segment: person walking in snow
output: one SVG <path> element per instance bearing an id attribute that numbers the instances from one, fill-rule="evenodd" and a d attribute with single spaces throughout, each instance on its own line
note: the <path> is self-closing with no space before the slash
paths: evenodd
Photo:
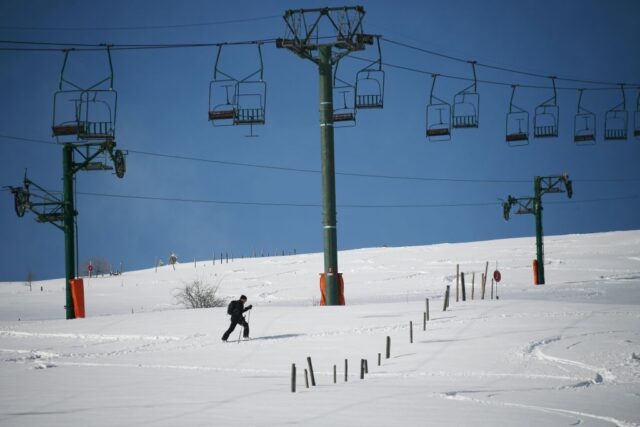
<path id="1" fill-rule="evenodd" d="M 222 335 L 222 340 L 226 342 L 238 323 L 244 327 L 243 333 L 243 337 L 248 339 L 249 333 L 249 325 L 244 318 L 243 313 L 247 311 L 252 309 L 252 305 L 248 305 L 245 309 L 244 305 L 248 299 L 245 295 L 241 295 L 241 297 L 237 300 L 232 301 L 229 303 L 227 311 L 230 316 L 231 314 L 231 323 L 227 331 Z"/>

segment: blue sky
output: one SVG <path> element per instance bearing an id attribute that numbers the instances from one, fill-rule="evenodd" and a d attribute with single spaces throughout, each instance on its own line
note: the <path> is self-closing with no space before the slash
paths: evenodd
<path id="1" fill-rule="evenodd" d="M 359 111 L 357 127 L 335 129 L 339 250 L 377 246 L 398 246 L 469 241 L 534 235 L 533 216 L 515 216 L 504 222 L 499 198 L 533 195 L 533 176 L 569 173 L 574 182 L 574 197 L 570 202 L 565 195 L 545 195 L 544 228 L 545 235 L 639 229 L 640 141 L 632 137 L 640 77 L 640 60 L 634 48 L 640 38 L 638 1 L 492 1 L 365 2 L 364 32 L 380 34 L 387 40 L 381 43 L 386 78 L 384 110 Z M 114 87 L 118 94 L 116 139 L 119 148 L 130 150 L 125 178 L 119 179 L 109 172 L 79 172 L 76 180 L 80 262 L 100 256 L 127 269 L 148 268 L 174 251 L 181 262 L 208 259 L 222 251 L 238 256 L 256 253 L 322 252 L 320 165 L 317 67 L 270 43 L 263 46 L 267 101 L 266 124 L 255 128 L 258 138 L 246 138 L 247 127 L 212 127 L 207 120 L 208 90 L 217 51 L 216 47 L 113 51 Z M 70 43 L 150 44 L 209 43 L 270 39 L 284 35 L 283 13 L 286 9 L 344 5 L 340 2 L 82 1 L 7 1 L 0 3 L 0 40 Z M 479 129 L 455 129 L 451 142 L 434 143 L 425 138 L 426 113 L 432 73 L 470 78 L 472 68 L 466 63 L 404 47 L 395 42 L 488 65 L 546 76 L 627 84 L 628 141 L 603 141 L 604 113 L 621 101 L 620 89 L 584 91 L 583 106 L 597 115 L 597 144 L 577 147 L 572 140 L 579 88 L 604 87 L 558 79 L 559 138 L 532 139 L 528 146 L 513 148 L 505 143 L 506 116 L 512 84 L 541 87 L 518 89 L 515 103 L 530 111 L 551 96 L 550 80 L 478 66 L 480 106 Z M 51 141 L 52 106 L 63 58 L 62 52 L 0 51 L 0 185 L 20 185 L 26 167 L 32 180 L 49 190 L 61 190 L 62 147 L 20 139 Z M 49 224 L 38 224 L 30 212 L 20 219 L 14 214 L 12 194 L 0 191 L 0 280 L 23 280 L 30 270 L 40 279 L 64 276 L 64 241 L 62 232 Z M 71 54 L 69 72 L 79 80 L 93 81 L 105 74 L 104 52 Z M 255 46 L 223 47 L 221 67 L 241 74 L 255 70 L 258 61 Z M 462 80 L 438 77 L 437 96 L 451 103 L 454 95 L 470 83 Z M 341 76 L 351 80 L 363 62 L 346 58 L 340 65 Z M 204 200 L 209 203 L 167 201 L 90 195 L 85 193 Z M 143 153 L 164 154 L 217 161 L 206 162 L 163 157 Z M 349 173 L 397 177 L 355 177 Z M 375 57 L 373 48 L 357 56 Z M 268 204 L 300 204 L 313 206 L 273 206 Z M 248 167 L 259 164 L 283 169 Z"/>

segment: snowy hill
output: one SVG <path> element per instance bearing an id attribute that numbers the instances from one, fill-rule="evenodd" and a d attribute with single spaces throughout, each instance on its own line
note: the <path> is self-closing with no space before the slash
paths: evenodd
<path id="1" fill-rule="evenodd" d="M 340 252 L 339 264 L 345 280 L 346 307 L 318 307 L 322 254 L 232 260 L 224 264 L 202 261 L 133 272 L 85 281 L 87 319 L 64 320 L 64 280 L 34 282 L 32 291 L 22 283 L 0 283 L 0 425 L 173 425 L 343 425 L 347 426 L 432 425 L 512 426 L 517 425 L 640 425 L 640 231 L 545 237 L 546 286 L 532 285 L 531 261 L 535 256 L 534 238 L 417 247 L 364 249 Z M 175 304 L 175 290 L 196 279 L 219 286 L 219 293 L 231 299 L 245 293 L 251 305 L 251 340 L 224 344 L 219 339 L 229 323 L 225 308 L 186 310 Z M 479 282 L 487 261 L 490 273 L 498 266 L 503 278 L 492 301 L 489 282 L 485 299 L 480 299 Z M 467 301 L 456 301 L 456 263 L 465 274 Z M 308 356 L 312 359 L 317 385 L 306 389 L 304 377 Z M 290 392 L 291 364 L 297 366 L 297 393 Z M 443 311 L 445 285 L 453 285 L 449 310 Z M 426 297 L 430 304 L 430 320 L 422 331 Z M 367 359 L 368 373 L 360 380 L 360 359 Z M 391 342 L 391 358 L 385 358 L 387 336 Z M 345 358 L 349 363 L 348 383 L 344 381 Z M 409 322 L 413 322 L 413 344 L 410 340 Z M 337 367 L 337 384 L 333 382 L 333 365 Z"/>

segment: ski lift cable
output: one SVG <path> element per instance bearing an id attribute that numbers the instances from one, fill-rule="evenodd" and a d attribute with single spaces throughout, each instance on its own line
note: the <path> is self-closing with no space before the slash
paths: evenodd
<path id="1" fill-rule="evenodd" d="M 68 49 L 87 52 L 105 49 L 106 44 L 69 43 L 7 40 L 0 40 L 0 44 L 9 44 L 39 46 L 30 48 L 16 47 L 0 47 L 0 51 L 32 51 L 36 52 L 61 51 Z M 217 47 L 227 45 L 270 44 L 276 42 L 276 38 L 263 39 L 232 42 L 161 44 L 110 44 L 111 50 L 137 50 L 160 49 Z M 460 62 L 469 63 L 469 60 L 414 46 L 404 43 L 380 37 L 383 40 L 393 44 L 429 54 Z M 609 90 L 617 88 L 620 83 L 562 77 L 557 77 L 558 80 L 595 85 L 602 85 L 607 87 L 589 88 L 583 88 L 587 90 Z M 550 76 L 541 74 L 481 63 L 474 61 L 476 66 L 523 75 L 540 78 L 547 78 Z M 383 63 L 380 59 L 379 64 L 394 68 L 426 74 L 433 75 L 434 72 L 388 63 Z M 477 82 L 511 87 L 512 83 L 502 81 L 478 80 Z M 472 82 L 475 79 L 438 73 L 441 77 Z M 522 88 L 542 89 L 546 86 L 519 84 Z M 583 87 L 558 87 L 557 90 L 571 90 L 576 91 Z M 371 63 L 371 59 L 361 58 L 349 54 L 348 57 Z M 640 83 L 629 83 L 624 85 L 631 88 L 640 88 Z"/>
<path id="2" fill-rule="evenodd" d="M 385 62 L 382 62 L 382 65 L 389 68 L 397 69 L 424 75 L 432 76 L 436 74 L 440 77 L 448 79 L 471 82 L 471 83 L 475 82 L 473 78 L 441 73 L 402 65 Z M 477 79 L 476 82 L 486 84 L 508 87 L 516 86 L 527 89 L 549 89 L 550 86 L 526 84 L 516 84 L 511 82 L 492 80 Z M 619 90 L 619 83 L 617 86 L 597 87 L 586 88 L 582 87 L 556 87 L 556 90 L 571 91 L 577 91 L 581 89 L 588 91 L 608 91 Z M 347 58 L 363 61 L 370 62 L 369 59 L 364 58 L 353 55 L 349 55 Z M 636 89 L 640 88 L 640 85 L 624 84 L 628 88 L 632 88 Z M 545 78 L 549 78 L 549 76 L 545 76 Z"/>
<path id="3" fill-rule="evenodd" d="M 283 15 L 270 15 L 268 16 L 239 19 L 226 20 L 207 22 L 184 24 L 161 25 L 143 26 L 102 27 L 32 27 L 10 26 L 0 26 L 0 30 L 15 30 L 38 31 L 112 31 L 135 30 L 175 29 L 180 28 L 198 27 L 242 23 L 249 22 L 253 22 L 278 18 L 281 19 Z"/>
<path id="4" fill-rule="evenodd" d="M 395 45 L 418 51 L 432 55 L 459 62 L 468 62 L 469 60 L 427 49 L 422 48 L 397 41 L 382 37 L 382 40 Z M 477 63 L 477 66 L 502 71 L 533 77 L 548 78 L 549 76 L 547 75 L 536 73 L 505 67 L 481 63 Z M 620 83 L 583 79 L 578 79 L 566 77 L 557 77 L 558 80 L 580 83 L 599 85 L 616 86 Z M 636 86 L 639 84 L 634 84 L 632 85 Z"/>
<path id="5" fill-rule="evenodd" d="M 132 154 L 144 155 L 165 158 L 187 161 L 193 161 L 226 165 L 230 166 L 247 167 L 285 171 L 289 172 L 310 173 L 316 174 L 321 172 L 320 170 L 310 169 L 294 168 L 263 164 L 258 164 L 235 162 L 176 155 L 128 149 L 127 151 Z M 531 179 L 493 179 L 471 178 L 451 178 L 433 177 L 403 176 L 349 172 L 336 172 L 336 175 L 370 178 L 402 180 L 425 181 L 448 182 L 487 183 L 530 183 Z M 50 141 L 16 136 L 4 134 L 0 134 L 0 139 L 8 139 L 30 143 L 34 143 L 59 147 L 58 143 Z M 640 181 L 640 178 L 596 178 L 592 179 L 571 179 L 575 182 L 635 182 Z"/>

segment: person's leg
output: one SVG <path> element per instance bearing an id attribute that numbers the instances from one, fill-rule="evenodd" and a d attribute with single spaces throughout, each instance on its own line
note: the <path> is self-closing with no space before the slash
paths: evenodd
<path id="1" fill-rule="evenodd" d="M 245 338 L 249 337 L 249 325 L 243 317 L 242 321 L 241 325 L 242 325 L 244 329 L 243 333 L 243 337 Z"/>
<path id="2" fill-rule="evenodd" d="M 237 324 L 238 323 L 232 320 L 230 326 L 227 331 L 223 334 L 222 339 L 223 341 L 227 341 L 228 338 L 235 328 Z"/>

